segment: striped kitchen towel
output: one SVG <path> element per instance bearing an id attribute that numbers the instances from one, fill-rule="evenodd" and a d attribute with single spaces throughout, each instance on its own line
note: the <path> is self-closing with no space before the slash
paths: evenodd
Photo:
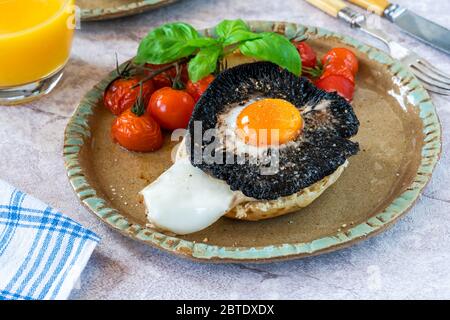
<path id="1" fill-rule="evenodd" d="M 49 207 L 40 201 L 14 188 L 8 184 L 0 180 L 0 300 L 11 299 L 33 300 L 38 299 L 66 299 L 74 286 L 99 240 L 98 236 L 67 217 Z"/>

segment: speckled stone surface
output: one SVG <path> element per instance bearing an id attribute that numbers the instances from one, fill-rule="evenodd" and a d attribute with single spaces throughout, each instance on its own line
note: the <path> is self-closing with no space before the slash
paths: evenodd
<path id="1" fill-rule="evenodd" d="M 81 96 L 113 68 L 115 51 L 122 61 L 134 55 L 139 40 L 150 28 L 169 21 L 186 21 L 200 28 L 210 26 L 225 18 L 283 20 L 321 26 L 335 31 L 352 35 L 360 40 L 382 48 L 379 43 L 335 20 L 300 0 L 273 1 L 263 0 L 228 0 L 222 1 L 184 0 L 177 4 L 139 16 L 108 22 L 83 24 L 76 36 L 72 58 L 67 67 L 64 79 L 51 95 L 24 106 L 11 108 L 0 107 L 0 178 L 5 180 L 57 208 L 99 234 L 103 238 L 82 275 L 79 286 L 72 292 L 71 299 L 248 299 L 350 299 L 354 298 L 369 299 L 450 298 L 450 171 L 450 157 L 448 140 L 450 140 L 450 98 L 432 95 L 443 126 L 444 141 L 442 157 L 431 182 L 413 209 L 392 228 L 380 235 L 348 249 L 325 255 L 296 261 L 257 265 L 224 265 L 202 264 L 181 259 L 132 241 L 110 230 L 80 205 L 67 179 L 61 154 L 64 127 Z M 409 47 L 450 74 L 450 57 L 426 46 L 403 34 L 387 21 L 380 21 L 381 26 L 400 42 Z M 450 28 L 450 23 L 446 13 L 450 12 L 450 1 L 435 2 L 430 0 L 415 2 L 398 0 L 397 3 L 408 5 L 411 9 Z"/>

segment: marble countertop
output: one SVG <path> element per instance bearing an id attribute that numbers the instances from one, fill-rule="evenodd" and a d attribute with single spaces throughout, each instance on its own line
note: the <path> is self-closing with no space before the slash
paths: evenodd
<path id="1" fill-rule="evenodd" d="M 101 223 L 79 203 L 67 180 L 61 154 L 64 128 L 81 96 L 114 67 L 114 53 L 118 52 L 120 61 L 133 56 L 140 38 L 151 28 L 168 21 L 186 21 L 199 28 L 211 26 L 225 18 L 261 19 L 287 21 L 319 26 L 350 35 L 376 46 L 380 44 L 315 9 L 302 0 L 271 1 L 267 0 L 227 0 L 223 1 L 185 0 L 174 5 L 138 16 L 107 22 L 83 23 L 75 38 L 72 56 L 61 83 L 51 95 L 21 107 L 0 107 L 0 178 L 43 200 L 98 233 L 102 239 L 81 277 L 80 284 L 71 295 L 72 299 L 301 299 L 372 299 L 450 298 L 450 145 L 450 98 L 432 95 L 442 122 L 444 141 L 442 157 L 431 182 L 413 209 L 394 226 L 380 235 L 347 249 L 321 256 L 294 261 L 269 264 L 202 264 L 178 258 L 121 236 Z M 379 22 L 398 41 L 412 49 L 450 74 L 450 57 L 443 54 L 403 34 L 387 21 Z M 431 0 L 415 1 L 396 1 L 449 28 L 450 1 L 435 2 Z"/>

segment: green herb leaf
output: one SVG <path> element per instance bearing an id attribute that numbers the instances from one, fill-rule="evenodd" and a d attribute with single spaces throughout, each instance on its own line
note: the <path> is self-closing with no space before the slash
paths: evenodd
<path id="1" fill-rule="evenodd" d="M 250 31 L 250 29 L 246 23 L 243 20 L 239 19 L 237 20 L 224 20 L 217 25 L 215 29 L 217 36 L 226 39 L 231 35 L 236 32 L 241 31 Z"/>
<path id="2" fill-rule="evenodd" d="M 236 31 L 227 38 L 223 43 L 224 46 L 228 46 L 231 45 L 245 41 L 260 39 L 261 39 L 263 35 L 247 31 Z"/>
<path id="3" fill-rule="evenodd" d="M 288 70 L 296 75 L 300 75 L 301 71 L 301 60 L 297 50 L 293 44 L 284 36 L 274 33 L 261 33 L 262 38 L 245 42 L 240 45 L 239 48 L 242 54 L 262 60 L 272 62 Z"/>
<path id="4" fill-rule="evenodd" d="M 198 40 L 200 37 L 197 31 L 190 25 L 183 23 L 169 23 L 157 28 L 153 30 L 141 41 L 135 61 L 136 63 L 140 64 L 144 63 L 161 64 L 172 62 L 181 58 L 186 57 L 194 53 L 198 47 L 193 40 Z"/>
<path id="5" fill-rule="evenodd" d="M 216 28 L 216 33 L 219 38 L 223 41 L 223 46 L 227 46 L 235 44 L 244 41 L 252 40 L 261 38 L 261 35 L 256 33 L 251 32 L 249 27 L 244 21 L 239 19 L 240 20 L 225 20 L 220 23 Z"/>
<path id="6" fill-rule="evenodd" d="M 189 62 L 188 69 L 189 77 L 192 82 L 196 82 L 202 79 L 206 76 L 212 73 L 216 70 L 217 66 L 217 62 L 219 57 L 222 52 L 222 46 L 212 46 L 205 48 L 201 49 L 193 59 Z"/>
<path id="7" fill-rule="evenodd" d="M 220 42 L 216 39 L 212 38 L 201 37 L 203 38 L 198 38 L 190 40 L 187 41 L 187 45 L 190 46 L 198 48 L 202 48 L 207 47 L 214 45 L 216 45 Z"/>

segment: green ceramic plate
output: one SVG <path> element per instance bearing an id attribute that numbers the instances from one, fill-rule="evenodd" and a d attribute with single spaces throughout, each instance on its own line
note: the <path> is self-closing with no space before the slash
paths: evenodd
<path id="1" fill-rule="evenodd" d="M 432 172 L 438 160 L 441 148 L 441 128 L 435 109 L 427 93 L 415 77 L 402 65 L 381 51 L 361 43 L 355 39 L 319 28 L 289 23 L 249 22 L 255 31 L 276 31 L 284 34 L 290 38 L 307 39 L 320 56 L 332 47 L 343 46 L 350 48 L 356 53 L 360 62 L 360 69 L 356 81 L 357 85 L 353 105 L 361 124 L 360 131 L 354 139 L 360 143 L 361 152 L 350 159 L 350 164 L 338 181 L 311 205 L 296 213 L 258 222 L 244 222 L 223 218 L 209 228 L 191 235 L 174 237 L 146 227 L 145 209 L 138 196 L 138 192 L 170 166 L 170 154 L 173 144 L 167 142 L 162 150 L 153 153 L 141 154 L 127 152 L 112 142 L 110 138 L 110 127 L 114 117 L 103 107 L 102 96 L 104 88 L 115 75 L 114 71 L 85 95 L 68 123 L 65 134 L 64 159 L 70 181 L 81 202 L 102 221 L 115 230 L 131 238 L 182 256 L 204 261 L 224 262 L 263 261 L 298 258 L 332 251 L 351 245 L 376 234 L 390 226 L 412 206 L 431 177 Z"/>
<path id="2" fill-rule="evenodd" d="M 81 19 L 84 21 L 90 21 L 103 20 L 127 16 L 141 13 L 146 11 L 153 10 L 175 2 L 178 0 L 104 0 L 77 0 L 76 3 L 81 7 Z"/>

